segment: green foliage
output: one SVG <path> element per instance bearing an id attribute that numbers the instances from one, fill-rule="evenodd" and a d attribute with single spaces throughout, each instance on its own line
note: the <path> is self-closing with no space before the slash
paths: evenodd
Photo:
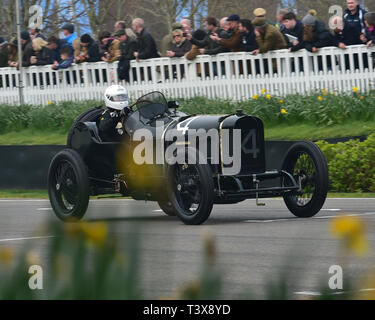
<path id="1" fill-rule="evenodd" d="M 233 113 L 238 109 L 242 109 L 245 113 L 260 117 L 265 122 L 266 126 L 283 125 L 294 125 L 304 123 L 325 126 L 331 126 L 354 120 L 367 121 L 375 121 L 375 92 L 360 95 L 355 93 L 349 95 L 329 93 L 323 90 L 322 92 L 307 96 L 297 94 L 284 97 L 271 96 L 265 92 L 255 95 L 253 99 L 237 102 L 226 100 L 218 100 L 199 97 L 188 99 L 179 99 L 183 111 L 190 114 L 228 114 Z M 76 117 L 85 110 L 103 104 L 97 101 L 83 101 L 79 102 L 71 102 L 53 103 L 46 106 L 33 106 L 27 105 L 18 107 L 6 105 L 0 105 L 0 134 L 24 129 L 47 130 L 52 131 L 67 132 Z"/>
<path id="2" fill-rule="evenodd" d="M 211 113 L 215 114 L 222 113 L 232 113 L 238 109 L 242 109 L 245 113 L 257 116 L 263 120 L 268 125 L 273 125 L 309 123 L 324 126 L 329 126 L 355 120 L 370 121 L 375 119 L 375 93 L 370 93 L 361 95 L 354 93 L 350 95 L 323 92 L 307 96 L 303 95 L 289 95 L 283 98 L 271 96 L 265 93 L 254 96 L 254 98 L 250 100 L 239 102 L 214 100 L 210 100 L 203 98 L 194 98 L 190 100 L 182 100 L 181 105 L 183 106 L 182 110 L 188 113 Z"/>
<path id="3" fill-rule="evenodd" d="M 78 115 L 79 115 L 86 110 L 95 106 L 100 105 L 100 103 L 93 101 L 85 101 L 83 102 L 64 102 L 56 104 L 52 104 L 45 106 L 33 106 L 29 105 L 14 107 L 16 106 L 0 105 L 0 133 L 5 133 L 29 128 L 40 131 L 46 131 L 46 130 L 63 132 L 66 133 Z"/>
<path id="4" fill-rule="evenodd" d="M 375 134 L 371 134 L 366 141 L 362 142 L 358 140 L 352 140 L 345 143 L 331 144 L 324 142 L 319 142 L 318 145 L 322 150 L 326 157 L 329 168 L 331 187 L 332 191 L 345 192 L 375 192 Z"/>

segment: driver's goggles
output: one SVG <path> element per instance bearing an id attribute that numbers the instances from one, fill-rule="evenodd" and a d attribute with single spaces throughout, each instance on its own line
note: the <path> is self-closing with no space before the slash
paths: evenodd
<path id="1" fill-rule="evenodd" d="M 126 94 L 122 94 L 120 95 L 113 96 L 109 99 L 114 102 L 119 102 L 128 101 L 128 95 Z"/>

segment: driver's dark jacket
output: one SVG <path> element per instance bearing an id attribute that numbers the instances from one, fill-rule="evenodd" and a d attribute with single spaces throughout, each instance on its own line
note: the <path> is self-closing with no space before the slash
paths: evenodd
<path id="1" fill-rule="evenodd" d="M 103 142 L 113 142 L 120 141 L 123 137 L 116 128 L 117 124 L 122 121 L 120 111 L 115 110 L 108 108 L 106 108 L 104 112 L 102 114 L 98 122 L 98 126 L 99 134 Z"/>

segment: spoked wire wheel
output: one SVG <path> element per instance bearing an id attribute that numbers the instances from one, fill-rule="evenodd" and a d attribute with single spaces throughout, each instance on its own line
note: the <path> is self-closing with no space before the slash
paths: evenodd
<path id="1" fill-rule="evenodd" d="M 85 213 L 87 209 L 89 198 L 89 185 L 86 166 L 84 164 L 79 154 L 75 151 L 70 149 L 66 149 L 57 154 L 52 161 L 49 169 L 48 180 L 48 191 L 51 204 L 57 217 L 64 221 L 72 219 L 81 219 Z"/>
<path id="2" fill-rule="evenodd" d="M 294 195 L 297 205 L 302 206 L 306 206 L 312 199 L 315 192 L 316 186 L 316 169 L 314 163 L 308 154 L 304 152 L 297 153 L 297 158 L 292 175 L 293 175 L 300 187 L 300 190 Z"/>
<path id="3" fill-rule="evenodd" d="M 56 198 L 60 205 L 62 209 L 66 214 L 70 214 L 74 209 L 77 204 L 78 200 L 78 187 L 74 170 L 71 164 L 67 161 L 63 161 L 59 163 L 55 172 L 54 177 L 53 184 L 55 184 Z"/>
<path id="4" fill-rule="evenodd" d="M 185 165 L 176 165 L 173 177 L 174 178 L 173 185 L 175 195 L 178 203 L 180 207 L 186 215 L 191 216 L 195 214 L 199 208 L 201 204 L 202 200 L 202 185 L 199 179 L 199 172 L 197 166 L 193 165 L 183 164 Z"/>
<path id="5" fill-rule="evenodd" d="M 299 186 L 298 190 L 288 193 L 284 195 L 284 200 L 288 208 L 295 216 L 305 218 L 315 216 L 320 210 L 325 202 L 328 190 L 328 169 L 326 161 L 322 152 L 314 143 L 306 141 L 294 144 L 289 150 L 283 162 L 282 169 L 292 174 Z"/>
<path id="6" fill-rule="evenodd" d="M 177 216 L 186 224 L 197 225 L 204 223 L 208 218 L 212 210 L 214 199 L 214 186 L 211 168 L 206 164 L 187 164 L 178 164 L 168 167 L 167 178 L 168 176 L 168 196 Z"/>

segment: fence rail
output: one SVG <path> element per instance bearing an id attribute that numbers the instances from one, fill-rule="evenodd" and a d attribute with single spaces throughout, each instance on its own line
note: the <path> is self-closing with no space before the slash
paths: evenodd
<path id="1" fill-rule="evenodd" d="M 358 87 L 360 91 L 365 92 L 375 88 L 375 47 L 369 49 L 364 46 L 352 46 L 344 50 L 333 47 L 323 48 L 317 53 L 311 53 L 305 50 L 291 53 L 286 50 L 279 50 L 256 56 L 246 52 L 221 54 L 214 56 L 199 56 L 193 62 L 182 58 L 163 58 L 146 60 L 138 62 L 131 61 L 130 79 L 129 83 L 118 81 L 117 62 L 111 64 L 103 62 L 78 64 L 64 70 L 55 71 L 49 66 L 30 67 L 26 69 L 24 83 L 25 102 L 31 104 L 45 104 L 49 101 L 60 101 L 96 99 L 100 100 L 107 86 L 119 83 L 126 85 L 132 98 L 136 98 L 148 92 L 155 90 L 162 91 L 169 97 L 183 97 L 187 98 L 198 96 L 238 100 L 246 100 L 265 88 L 269 93 L 282 96 L 296 93 L 305 94 L 323 89 L 339 92 L 350 92 L 353 87 Z M 0 104 L 18 104 L 19 71 L 14 68 L 0 68 Z"/>

